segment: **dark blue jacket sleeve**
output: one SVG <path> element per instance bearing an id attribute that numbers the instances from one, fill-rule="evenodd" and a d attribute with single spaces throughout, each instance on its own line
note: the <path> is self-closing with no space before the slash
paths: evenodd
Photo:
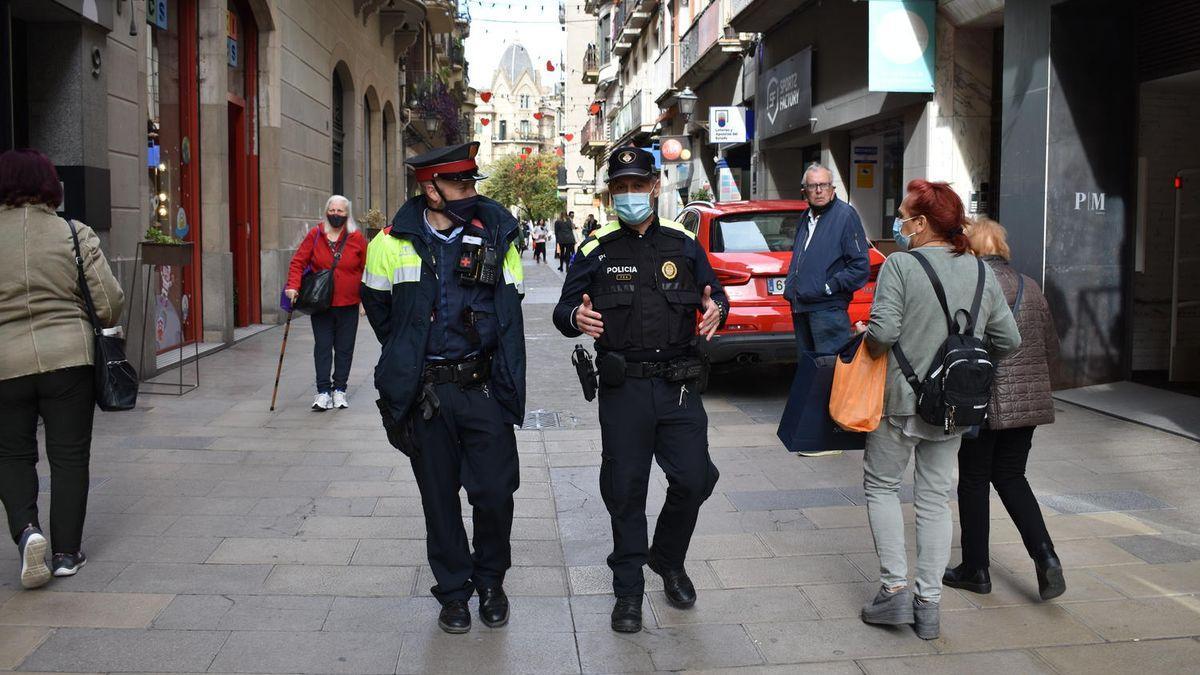
<path id="1" fill-rule="evenodd" d="M 379 291 L 362 284 L 360 288 L 360 296 L 363 307 L 369 322 L 380 344 L 384 344 L 388 338 L 390 331 L 390 321 L 392 296 L 390 292 Z"/>
<path id="2" fill-rule="evenodd" d="M 865 286 L 869 278 L 870 265 L 869 260 L 869 247 L 860 217 L 854 209 L 847 209 L 849 217 L 844 225 L 841 245 L 842 269 L 833 275 L 827 282 L 832 293 L 853 293 Z"/>
<path id="3" fill-rule="evenodd" d="M 711 298 L 721 307 L 721 320 L 719 326 L 723 328 L 729 316 L 729 300 L 709 261 L 707 254 L 701 246 L 694 240 L 690 240 L 691 256 L 693 263 L 693 272 L 698 288 L 702 295 L 705 286 L 711 287 Z"/>
<path id="4" fill-rule="evenodd" d="M 583 333 L 575 326 L 573 317 L 575 310 L 582 302 L 582 295 L 590 290 L 595 272 L 599 264 L 598 259 L 599 246 L 593 248 L 585 254 L 582 250 L 577 252 L 568 270 L 559 301 L 553 312 L 553 320 L 556 327 L 564 336 L 573 338 L 579 336 Z M 591 241 L 590 236 L 584 243 Z"/>

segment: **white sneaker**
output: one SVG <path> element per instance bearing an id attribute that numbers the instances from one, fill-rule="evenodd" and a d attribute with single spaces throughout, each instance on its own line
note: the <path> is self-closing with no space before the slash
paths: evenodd
<path id="1" fill-rule="evenodd" d="M 312 410 L 317 411 L 325 411 L 331 409 L 333 405 L 330 394 L 326 393 L 318 393 L 315 397 L 312 406 Z"/>
<path id="2" fill-rule="evenodd" d="M 335 390 L 332 395 L 332 407 L 340 409 L 347 409 L 349 406 L 345 392 L 337 390 Z"/>

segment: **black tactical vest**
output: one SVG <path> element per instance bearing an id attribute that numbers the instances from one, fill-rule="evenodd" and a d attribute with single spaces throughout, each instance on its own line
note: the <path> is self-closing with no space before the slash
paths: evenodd
<path id="1" fill-rule="evenodd" d="M 604 331 L 597 342 L 597 348 L 606 351 L 634 352 L 644 355 L 658 351 L 678 351 L 689 347 L 695 335 L 697 310 L 701 309 L 701 290 L 697 288 L 691 260 L 685 253 L 687 234 L 664 227 L 655 222 L 642 237 L 625 227 L 599 238 L 598 267 L 591 291 L 594 307 L 602 316 Z"/>

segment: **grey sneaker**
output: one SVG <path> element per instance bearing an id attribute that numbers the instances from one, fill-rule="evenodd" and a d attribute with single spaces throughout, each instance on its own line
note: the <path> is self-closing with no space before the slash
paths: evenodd
<path id="1" fill-rule="evenodd" d="M 864 623 L 883 625 L 906 625 L 914 623 L 913 597 L 910 590 L 907 586 L 895 592 L 889 592 L 886 587 L 881 587 L 877 595 L 862 608 L 861 618 Z"/>
<path id="2" fill-rule="evenodd" d="M 48 543 L 40 529 L 30 524 L 23 532 L 18 543 L 21 562 L 20 584 L 27 589 L 37 588 L 46 584 L 51 578 L 51 571 L 45 560 L 48 547 Z"/>
<path id="3" fill-rule="evenodd" d="M 918 637 L 925 640 L 933 640 L 939 638 L 940 632 L 940 606 L 938 602 L 927 601 L 914 596 L 912 603 L 912 611 L 914 618 L 914 629 Z"/>

